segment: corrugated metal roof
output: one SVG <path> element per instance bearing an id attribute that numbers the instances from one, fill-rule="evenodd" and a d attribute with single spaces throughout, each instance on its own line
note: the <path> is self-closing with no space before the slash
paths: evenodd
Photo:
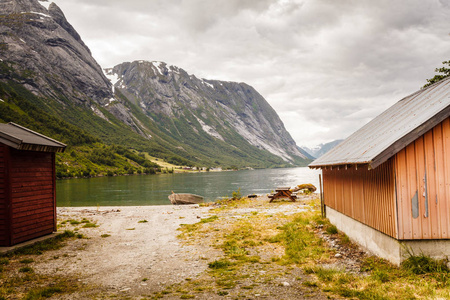
<path id="1" fill-rule="evenodd" d="M 18 150 L 28 150 L 50 152 L 63 152 L 66 146 L 66 145 L 53 139 L 11 122 L 7 124 L 0 124 L 0 142 Z"/>
<path id="2" fill-rule="evenodd" d="M 330 151 L 309 165 L 311 168 L 340 165 L 353 164 L 369 164 L 369 168 L 374 168 L 381 164 L 426 132 L 450 116 L 450 77 L 426 88 L 418 91 L 404 98 L 375 118 Z"/>

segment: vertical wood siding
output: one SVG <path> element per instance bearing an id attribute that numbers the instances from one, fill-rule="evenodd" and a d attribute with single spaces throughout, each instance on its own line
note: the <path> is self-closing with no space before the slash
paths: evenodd
<path id="1" fill-rule="evenodd" d="M 6 146 L 0 146 L 0 246 L 5 246 L 9 245 L 9 236 L 8 231 L 9 233 L 8 218 L 9 214 L 8 213 L 8 205 L 6 197 L 6 175 L 5 154 Z"/>
<path id="2" fill-rule="evenodd" d="M 19 151 L 11 149 L 11 171 L 10 178 L 12 203 L 11 238 L 12 244 L 16 244 L 21 242 L 53 232 L 55 220 L 54 213 L 54 191 L 53 166 L 52 153 L 37 152 L 31 151 Z"/>
<path id="3" fill-rule="evenodd" d="M 448 154 L 450 150 L 450 119 L 449 117 L 395 155 L 395 161 L 397 193 L 399 215 L 398 219 L 399 227 L 399 239 L 450 239 L 450 222 L 449 218 L 450 200 L 450 158 Z"/>
<path id="4" fill-rule="evenodd" d="M 347 169 L 343 168 L 323 169 L 324 193 L 325 205 L 330 207 L 346 215 L 397 239 L 397 228 L 395 198 L 395 186 L 393 160 L 389 160 L 374 170 L 368 170 L 367 166 L 356 168 L 354 165 Z"/>

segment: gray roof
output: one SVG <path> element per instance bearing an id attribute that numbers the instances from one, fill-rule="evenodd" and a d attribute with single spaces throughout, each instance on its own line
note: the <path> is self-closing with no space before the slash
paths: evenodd
<path id="1" fill-rule="evenodd" d="M 404 98 L 375 118 L 350 136 L 337 146 L 310 164 L 309 167 L 313 168 L 352 164 L 368 164 L 369 168 L 376 168 L 416 139 L 450 116 L 450 77 L 433 85 L 418 91 Z"/>
<path id="2" fill-rule="evenodd" d="M 11 122 L 7 124 L 0 124 L 0 142 L 13 148 L 20 150 L 40 151 L 47 152 L 63 152 L 66 146 L 66 145 L 53 139 Z"/>

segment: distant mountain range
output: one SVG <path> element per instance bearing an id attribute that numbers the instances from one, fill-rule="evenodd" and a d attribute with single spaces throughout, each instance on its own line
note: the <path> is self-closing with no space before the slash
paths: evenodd
<path id="1" fill-rule="evenodd" d="M 59 164 L 62 168 L 88 165 L 87 172 L 103 164 L 93 157 L 102 157 L 105 151 L 116 145 L 155 156 L 177 164 L 231 167 L 282 167 L 307 165 L 311 160 L 296 145 L 276 113 L 263 97 L 252 87 L 244 83 L 200 79 L 175 66 L 170 66 L 162 62 L 135 61 L 122 63 L 112 68 L 103 70 L 92 56 L 90 51 L 74 28 L 69 24 L 60 8 L 56 4 L 31 0 L 0 1 L 0 121 L 13 121 L 68 143 L 70 156 L 65 154 L 59 158 Z M 114 151 L 112 158 L 122 154 Z"/>
<path id="2" fill-rule="evenodd" d="M 308 153 L 312 158 L 318 158 L 326 153 L 343 141 L 343 139 L 338 139 L 340 140 L 335 140 L 331 142 L 323 144 L 319 144 L 319 145 L 313 148 L 309 148 L 304 146 L 302 146 L 302 149 Z"/>

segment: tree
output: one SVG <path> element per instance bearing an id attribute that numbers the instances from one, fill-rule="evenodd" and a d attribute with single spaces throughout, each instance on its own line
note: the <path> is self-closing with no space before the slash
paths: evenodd
<path id="1" fill-rule="evenodd" d="M 448 61 L 441 62 L 443 63 L 441 64 L 448 65 L 443 67 L 434 69 L 436 70 L 434 71 L 442 74 L 437 74 L 432 78 L 427 80 L 428 83 L 423 86 L 423 88 L 424 88 L 433 84 L 445 78 L 450 76 L 450 60 Z"/>

